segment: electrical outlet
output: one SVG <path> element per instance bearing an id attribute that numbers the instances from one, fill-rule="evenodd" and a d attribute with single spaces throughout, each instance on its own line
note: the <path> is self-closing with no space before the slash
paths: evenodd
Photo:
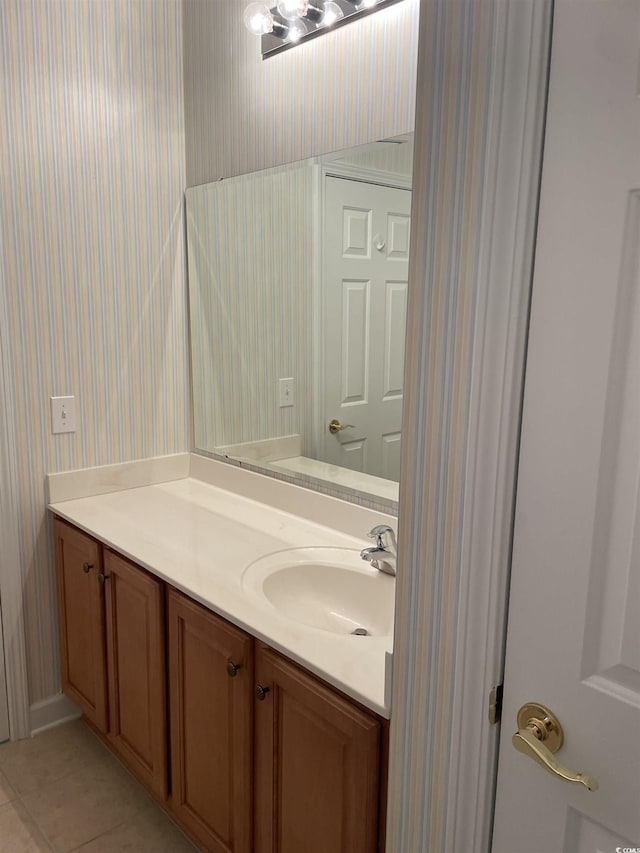
<path id="1" fill-rule="evenodd" d="M 51 397 L 51 430 L 53 434 L 75 432 L 76 426 L 75 396 L 61 396 L 59 397 Z"/>
<path id="2" fill-rule="evenodd" d="M 289 407 L 294 405 L 294 388 L 293 384 L 294 382 L 293 378 L 281 378 L 279 381 L 279 407 Z"/>

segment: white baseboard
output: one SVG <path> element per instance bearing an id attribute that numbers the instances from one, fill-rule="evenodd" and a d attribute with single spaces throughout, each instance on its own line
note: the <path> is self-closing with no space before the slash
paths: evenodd
<path id="1" fill-rule="evenodd" d="M 31 736 L 35 735 L 81 716 L 81 710 L 63 694 L 59 693 L 45 700 L 30 705 L 30 724 Z"/>

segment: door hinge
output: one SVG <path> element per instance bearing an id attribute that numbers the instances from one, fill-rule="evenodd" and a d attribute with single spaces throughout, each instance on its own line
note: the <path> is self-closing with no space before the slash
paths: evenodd
<path id="1" fill-rule="evenodd" d="M 491 688 L 489 698 L 489 709 L 488 714 L 490 723 L 495 724 L 499 723 L 501 718 L 503 689 L 503 685 L 501 684 Z"/>

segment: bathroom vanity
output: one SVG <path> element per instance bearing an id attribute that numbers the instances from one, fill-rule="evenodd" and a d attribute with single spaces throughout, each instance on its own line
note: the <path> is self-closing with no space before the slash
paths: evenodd
<path id="1" fill-rule="evenodd" d="M 373 853 L 384 849 L 389 699 L 385 698 L 386 666 L 393 634 L 356 636 L 349 631 L 349 612 L 341 629 L 313 626 L 313 608 L 298 621 L 284 607 L 257 594 L 253 566 L 288 563 L 288 571 L 323 569 L 322 555 L 335 552 L 347 562 L 354 556 L 353 575 L 393 598 L 393 581 L 359 559 L 358 547 L 368 542 L 188 476 L 176 481 L 53 503 L 63 689 L 106 743 L 203 850 L 237 852 Z M 378 613 L 371 625 L 385 626 Z M 319 554 L 316 567 L 309 555 Z"/>

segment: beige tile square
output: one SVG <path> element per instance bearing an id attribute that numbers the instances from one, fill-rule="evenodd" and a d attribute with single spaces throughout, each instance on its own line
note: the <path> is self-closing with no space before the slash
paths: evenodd
<path id="1" fill-rule="evenodd" d="M 0 806 L 0 850 L 4 853 L 51 853 L 51 848 L 19 800 Z"/>
<path id="2" fill-rule="evenodd" d="M 139 783 L 133 779 L 116 760 L 108 755 L 23 797 L 23 803 L 53 848 L 60 853 L 66 853 L 130 820 L 141 811 L 149 808 L 152 800 Z"/>
<path id="3" fill-rule="evenodd" d="M 139 814 L 133 819 L 89 842 L 78 849 L 75 853 L 195 853 L 198 849 L 192 844 L 163 812 L 158 806 L 154 805 Z"/>
<path id="4" fill-rule="evenodd" d="M 106 749 L 82 720 L 77 720 L 42 733 L 33 738 L 29 738 L 0 746 L 0 769 L 12 787 L 20 795 L 39 789 L 103 757 L 108 754 Z"/>
<path id="5" fill-rule="evenodd" d="M 17 799 L 17 793 L 10 784 L 4 774 L 0 770 L 0 806 Z M 1 853 L 1 847 L 0 852 Z"/>

